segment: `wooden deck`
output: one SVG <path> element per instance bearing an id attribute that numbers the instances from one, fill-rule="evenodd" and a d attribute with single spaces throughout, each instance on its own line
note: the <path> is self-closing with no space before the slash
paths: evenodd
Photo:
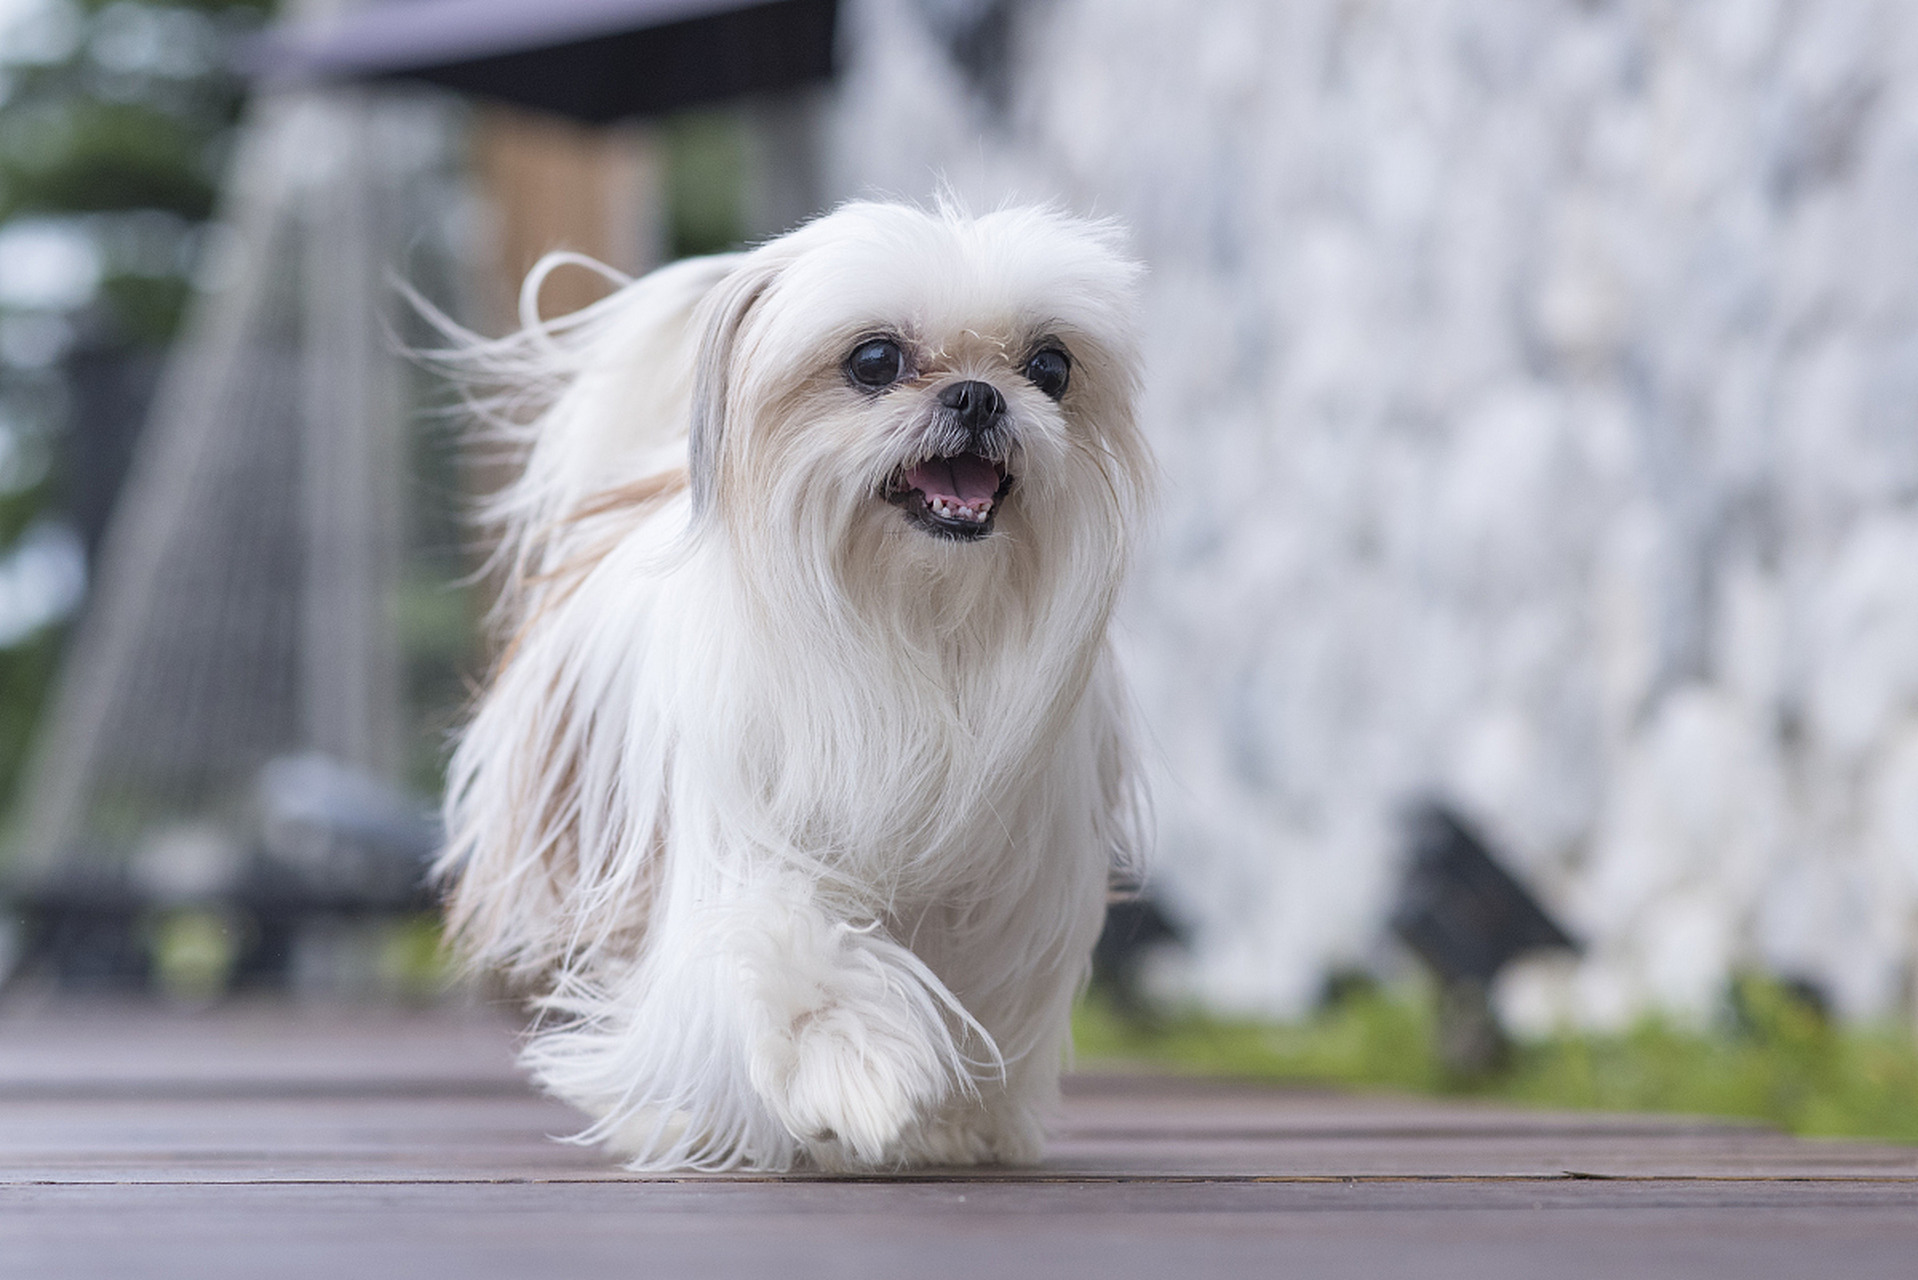
<path id="1" fill-rule="evenodd" d="M 0 1016 L 0 1277 L 734 1277 L 1162 1276 L 1447 1277 L 1910 1277 L 1918 1274 L 1918 1148 L 1795 1140 L 1754 1127 L 1650 1117 L 1530 1112 L 1510 1108 L 1128 1076 L 1077 1076 L 1044 1168 L 849 1180 L 717 1176 L 649 1179 L 620 1172 L 595 1152 L 552 1140 L 579 1123 L 568 1109 L 530 1094 L 511 1065 L 512 1026 L 485 1014 L 238 1008 L 181 1016 L 139 1007 L 26 1006 L 16 999 Z"/>

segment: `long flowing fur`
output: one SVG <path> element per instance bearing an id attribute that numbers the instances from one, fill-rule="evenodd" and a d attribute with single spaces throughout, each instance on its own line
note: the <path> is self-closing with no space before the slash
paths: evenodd
<path id="1" fill-rule="evenodd" d="M 596 1117 L 588 1132 L 641 1168 L 850 1168 L 1036 1158 L 1112 868 L 1137 859 L 1142 835 L 1124 703 L 1105 635 L 1152 470 L 1135 421 L 1134 276 L 1110 228 L 1031 208 L 984 215 L 855 203 L 749 253 L 678 263 L 630 284 L 587 311 L 492 342 L 470 341 L 447 358 L 470 386 L 486 439 L 514 457 L 518 477 L 487 505 L 502 578 L 499 661 L 451 763 L 443 875 L 454 932 L 475 960 L 541 985 L 544 1016 L 525 1058 L 544 1087 Z M 889 477 L 939 450 L 938 390 L 960 378 L 988 380 L 1005 395 L 1016 483 L 985 538 L 947 541 L 913 527 L 882 497 Z M 850 383 L 846 353 L 874 332 L 899 335 L 915 354 L 913 376 L 879 395 Z M 1041 338 L 1071 351 L 1072 382 L 1056 404 L 1023 378 L 1023 360 Z"/>

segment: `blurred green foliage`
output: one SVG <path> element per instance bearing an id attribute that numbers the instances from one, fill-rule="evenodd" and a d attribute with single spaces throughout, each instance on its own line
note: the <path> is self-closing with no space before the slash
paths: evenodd
<path id="1" fill-rule="evenodd" d="M 662 133 L 666 156 L 666 208 L 669 256 L 675 258 L 722 252 L 740 247 L 745 235 L 743 211 L 746 138 L 744 122 L 736 111 L 715 109 L 683 112 L 664 121 Z"/>
<path id="2" fill-rule="evenodd" d="M 20 220 L 55 224 L 90 246 L 98 277 L 74 296 L 35 301 L 0 281 L 0 425 L 5 455 L 58 458 L 72 392 L 61 351 L 76 341 L 134 350 L 162 346 L 172 337 L 184 310 L 206 219 L 210 217 L 243 97 L 243 84 L 228 63 L 233 40 L 268 18 L 273 0 L 33 0 L 11 8 L 0 28 L 0 236 Z M 0 649 L 0 797 L 12 795 L 58 652 L 58 623 Z M 63 477 L 57 464 L 0 470 L 0 570 L 25 529 L 59 514 Z"/>
<path id="3" fill-rule="evenodd" d="M 1759 1120 L 1799 1134 L 1918 1141 L 1918 1043 L 1909 1027 L 1840 1025 L 1784 984 L 1749 974 L 1733 984 L 1723 1016 L 1711 1027 L 1692 1029 L 1650 1017 L 1615 1035 L 1565 1032 L 1517 1048 L 1505 1069 L 1486 1078 L 1466 1079 L 1450 1074 L 1437 1057 L 1435 1001 L 1427 990 L 1353 986 L 1303 1022 L 1279 1024 L 1184 1013 L 1149 1022 L 1124 1020 L 1096 995 L 1081 1003 L 1074 1020 L 1075 1049 L 1082 1067 L 1117 1062 L 1146 1064 L 1196 1073 L 1490 1098 L 1546 1107 L 1687 1113 Z"/>
<path id="4" fill-rule="evenodd" d="M 182 315 L 190 290 L 189 282 L 182 276 L 143 276 L 120 274 L 106 277 L 100 284 L 100 299 L 105 309 L 112 315 L 115 328 L 129 342 L 146 345 L 162 345 L 172 336 Z"/>
<path id="5" fill-rule="evenodd" d="M 0 216 L 34 213 L 114 212 L 158 208 L 195 221 L 209 216 L 215 195 L 202 123 L 149 109 L 141 104 L 105 103 L 81 99 L 11 103 L 0 132 Z"/>
<path id="6" fill-rule="evenodd" d="M 211 1004 L 226 992 L 241 951 L 241 925 L 225 912 L 210 908 L 183 908 L 160 913 L 149 926 L 154 985 L 169 1001 L 196 1006 Z"/>
<path id="7" fill-rule="evenodd" d="M 9 795 L 24 766 L 43 699 L 57 669 L 64 629 L 52 626 L 35 633 L 13 647 L 0 650 L 0 789 L 0 796 Z"/>
<path id="8" fill-rule="evenodd" d="M 459 969 L 449 948 L 444 945 L 439 914 L 433 911 L 375 923 L 379 939 L 375 968 L 376 994 L 390 1000 L 406 1003 L 427 1004 L 445 995 L 458 981 Z"/>
<path id="9" fill-rule="evenodd" d="M 183 238 L 210 215 L 245 88 L 228 63 L 232 41 L 264 20 L 273 6 L 268 0 L 43 0 L 0 46 L 5 92 L 0 104 L 0 221 L 22 216 L 170 214 Z M 119 260 L 109 228 L 101 226 L 107 310 L 117 309 L 112 282 L 121 277 L 186 279 L 192 268 L 191 252 L 174 255 L 162 268 Z M 176 290 L 169 323 L 134 325 L 143 336 L 161 341 L 170 331 L 185 292 Z"/>
<path id="10" fill-rule="evenodd" d="M 463 718 L 471 691 L 467 683 L 483 661 L 477 617 L 479 592 L 464 574 L 456 540 L 442 545 L 451 549 L 436 556 L 432 545 L 418 549 L 394 601 L 409 704 L 424 718 L 410 735 L 403 782 L 417 794 L 436 797 L 442 792 L 451 736 Z M 430 494 L 415 505 L 436 504 L 435 510 L 452 509 L 452 503 L 439 494 Z"/>
<path id="11" fill-rule="evenodd" d="M 396 916 L 375 915 L 327 920 L 318 972 L 291 975 L 296 989 L 303 981 L 329 996 L 384 1003 L 429 1004 L 445 996 L 457 983 L 460 971 L 442 941 L 438 912 L 425 912 Z M 243 911 L 221 906 L 193 905 L 152 911 L 139 926 L 151 958 L 153 989 L 167 1001 L 188 1006 L 207 1006 L 224 999 L 244 977 L 240 963 L 258 937 L 258 924 Z"/>

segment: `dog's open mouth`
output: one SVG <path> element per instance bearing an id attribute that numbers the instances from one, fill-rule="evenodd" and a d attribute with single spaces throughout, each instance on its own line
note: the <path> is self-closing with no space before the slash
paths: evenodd
<path id="1" fill-rule="evenodd" d="M 904 510 L 909 520 L 923 530 L 940 536 L 963 539 L 980 537 L 990 532 L 997 506 L 1011 489 L 1014 479 L 1003 464 L 969 452 L 928 459 L 896 472 L 886 488 L 885 498 Z"/>

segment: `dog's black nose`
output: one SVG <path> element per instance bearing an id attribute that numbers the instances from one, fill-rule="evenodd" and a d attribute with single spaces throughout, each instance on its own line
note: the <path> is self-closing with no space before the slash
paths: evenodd
<path id="1" fill-rule="evenodd" d="M 978 430 L 990 425 L 1007 410 L 1003 397 L 997 388 L 983 381 L 969 380 L 952 384 L 939 393 L 939 403 L 956 414 L 960 424 L 969 430 Z"/>

